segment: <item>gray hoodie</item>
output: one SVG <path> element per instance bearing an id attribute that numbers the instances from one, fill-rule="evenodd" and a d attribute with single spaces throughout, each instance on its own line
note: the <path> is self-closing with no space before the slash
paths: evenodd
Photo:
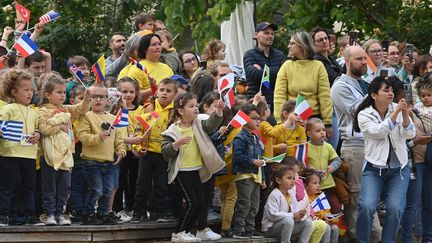
<path id="1" fill-rule="evenodd" d="M 343 141 L 343 146 L 354 147 L 364 147 L 364 139 L 363 134 L 355 132 L 353 128 L 353 122 L 355 113 L 359 105 L 367 94 L 364 94 L 357 80 L 345 74 L 344 74 L 336 79 L 331 89 L 331 97 L 338 120 L 339 124 L 339 129 L 341 138 Z"/>

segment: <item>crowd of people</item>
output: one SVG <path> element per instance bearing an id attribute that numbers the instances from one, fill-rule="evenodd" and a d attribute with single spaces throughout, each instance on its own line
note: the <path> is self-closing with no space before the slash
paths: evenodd
<path id="1" fill-rule="evenodd" d="M 70 225 L 74 221 L 85 225 L 177 221 L 177 228 L 170 239 L 175 242 L 195 242 L 233 237 L 239 239 L 277 237 L 282 242 L 338 242 L 339 236 L 346 235 L 353 242 L 395 242 L 399 230 L 403 242 L 411 242 L 413 235 L 425 243 L 432 240 L 432 56 L 422 53 L 410 44 L 372 39 L 361 41 L 346 35 L 337 38 L 327 30 L 319 27 L 294 33 L 287 44 L 288 54 L 272 47 L 278 26 L 267 22 L 258 23 L 255 29 L 256 46 L 244 53 L 242 67 L 233 67 L 224 62 L 226 43 L 216 40 L 209 41 L 201 55 L 189 50 L 176 51 L 173 36 L 162 22 L 149 13 L 140 13 L 134 19 L 135 32 L 128 37 L 117 31 L 108 39 L 112 55 L 107 58 L 105 79 L 100 82 L 94 80 L 89 59 L 78 55 L 68 58 L 68 65 L 77 67 L 83 78 L 71 70 L 68 78 L 55 71 L 51 54 L 42 48 L 26 58 L 9 49 L 14 40 L 24 32 L 23 21 L 17 19 L 15 29 L 5 26 L 0 44 L 0 60 L 3 64 L 0 79 L 0 115 L 1 127 L 0 152 L 0 226 L 17 225 Z M 297 112 L 298 97 L 303 97 L 310 109 L 310 116 L 304 117 Z M 215 212 L 222 221 L 221 230 L 216 233 L 209 228 L 208 221 Z M 228 89 L 221 89 L 219 80 L 235 72 L 235 84 Z M 35 43 L 43 31 L 43 24 L 37 24 L 30 37 Z M 315 208 L 323 194 L 330 208 Z M 269 87 L 262 85 L 267 72 Z M 225 99 L 232 90 L 234 101 Z"/>

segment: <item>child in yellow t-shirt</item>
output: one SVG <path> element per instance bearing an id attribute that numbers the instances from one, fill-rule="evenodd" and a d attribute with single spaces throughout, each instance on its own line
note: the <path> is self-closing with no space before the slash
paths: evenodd
<path id="1" fill-rule="evenodd" d="M 332 174 L 335 171 L 341 166 L 341 160 L 331 145 L 325 141 L 326 137 L 325 126 L 322 120 L 318 118 L 309 118 L 306 124 L 306 128 L 307 134 L 310 139 L 308 143 L 308 167 L 315 169 L 321 177 L 320 189 L 325 192 L 330 205 L 332 213 L 336 214 L 341 212 L 341 207 L 335 192 L 335 183 Z"/>
<path id="2" fill-rule="evenodd" d="M 33 94 L 33 76 L 28 71 L 11 69 L 2 75 L 2 88 L 3 96 L 12 102 L 0 108 L 1 133 L 0 146 L 1 165 L 0 176 L 0 226 L 8 226 L 12 199 L 16 188 L 18 188 L 18 181 L 21 185 L 17 194 L 23 195 L 22 201 L 22 205 L 26 218 L 27 223 L 38 221 L 35 212 L 35 203 L 36 165 L 36 159 L 38 155 L 38 144 L 41 136 L 38 130 L 38 117 L 36 111 L 29 107 Z"/>
<path id="3" fill-rule="evenodd" d="M 275 139 L 273 141 L 274 144 L 273 149 L 273 154 L 278 155 L 284 153 L 288 156 L 294 156 L 294 146 L 299 144 L 306 143 L 306 134 L 302 119 L 295 114 L 294 111 L 296 102 L 292 100 L 288 100 L 282 105 L 282 110 L 281 117 L 284 122 L 288 122 L 289 124 L 288 128 Z M 282 126 L 284 124 L 279 124 L 274 127 Z"/>
<path id="4" fill-rule="evenodd" d="M 107 104 L 107 89 L 102 85 L 95 85 L 90 88 L 92 100 L 91 111 L 80 117 L 77 130 L 79 139 L 82 143 L 82 152 L 81 157 L 85 162 L 85 172 L 87 177 L 89 188 L 89 193 L 87 197 L 84 214 L 82 220 L 82 224 L 99 224 L 106 223 L 112 219 L 108 214 L 109 200 L 114 186 L 116 173 L 115 168 L 126 154 L 125 144 L 122 139 L 122 134 L 120 130 L 111 125 L 115 118 L 115 116 L 104 111 Z M 97 215 L 95 215 L 95 208 L 96 202 L 98 202 Z"/>

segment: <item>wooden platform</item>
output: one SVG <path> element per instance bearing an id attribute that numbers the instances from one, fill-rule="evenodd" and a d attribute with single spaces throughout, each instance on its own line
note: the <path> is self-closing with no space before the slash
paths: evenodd
<path id="1" fill-rule="evenodd" d="M 16 226 L 0 227 L 0 242 L 120 242 L 126 243 L 147 242 L 169 242 L 171 235 L 175 228 L 177 223 L 175 222 L 160 223 L 154 222 L 146 222 L 138 224 L 130 224 L 130 223 L 114 225 L 88 226 L 73 224 L 70 226 Z M 228 239 L 222 239 L 216 242 L 244 242 L 263 243 L 278 242 L 277 239 L 242 240 Z M 210 226 L 220 226 L 220 221 L 211 221 Z"/>

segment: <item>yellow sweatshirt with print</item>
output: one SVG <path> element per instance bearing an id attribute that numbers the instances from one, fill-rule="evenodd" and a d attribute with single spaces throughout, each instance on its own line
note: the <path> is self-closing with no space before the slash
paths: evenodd
<path id="1" fill-rule="evenodd" d="M 82 144 L 82 151 L 81 158 L 84 160 L 92 160 L 100 162 L 114 162 L 114 153 L 121 153 L 124 157 L 126 154 L 126 148 L 123 142 L 120 129 L 112 128 L 110 135 L 102 142 L 100 135 L 103 131 L 101 127 L 103 122 L 112 123 L 115 117 L 115 116 L 106 112 L 103 114 L 97 114 L 89 110 L 85 115 L 81 116 L 79 120 L 77 129 L 78 137 Z"/>
<path id="2" fill-rule="evenodd" d="M 0 108 L 0 121 L 10 121 L 23 122 L 22 135 L 32 135 L 36 131 L 38 131 L 38 116 L 36 111 L 29 106 L 27 106 L 15 103 L 10 103 Z M 3 138 L 0 141 L 0 155 L 4 157 L 12 157 L 32 159 L 37 159 L 38 155 L 38 143 L 30 145 L 21 145 L 21 142 L 7 140 Z"/>
<path id="3" fill-rule="evenodd" d="M 150 76 L 156 80 L 156 83 L 159 83 L 162 79 L 171 77 L 174 74 L 172 70 L 169 66 L 165 64 L 160 62 L 155 63 L 144 59 L 138 62 L 146 68 L 147 72 Z M 117 81 L 126 76 L 133 78 L 138 81 L 141 89 L 150 89 L 150 82 L 147 74 L 138 68 L 137 69 L 136 65 L 128 64 L 119 74 Z"/>

